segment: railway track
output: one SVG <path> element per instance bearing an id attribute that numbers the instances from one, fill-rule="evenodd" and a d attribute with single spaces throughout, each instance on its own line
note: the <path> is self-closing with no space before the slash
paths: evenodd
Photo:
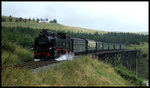
<path id="1" fill-rule="evenodd" d="M 21 64 L 13 65 L 5 66 L 1 68 L 4 69 L 8 67 L 19 68 L 25 68 L 30 69 L 34 69 L 45 66 L 50 65 L 56 63 L 63 62 L 61 61 L 56 61 L 54 58 L 53 60 L 45 61 L 32 61 Z M 100 52 L 96 53 L 96 55 L 100 54 L 99 55 L 104 54 L 108 54 L 115 53 L 124 52 L 131 51 L 129 52 L 133 51 L 131 52 L 136 51 L 141 51 L 139 50 L 120 50 L 116 51 L 108 51 Z M 92 52 L 92 54 L 93 54 L 93 53 Z"/>
<path id="2" fill-rule="evenodd" d="M 61 62 L 62 61 L 51 60 L 49 61 L 39 61 L 35 62 L 37 61 L 32 61 L 21 64 L 13 65 L 5 66 L 1 68 L 3 69 L 10 67 L 15 68 L 20 68 L 33 69 L 37 68 L 48 65 Z"/>

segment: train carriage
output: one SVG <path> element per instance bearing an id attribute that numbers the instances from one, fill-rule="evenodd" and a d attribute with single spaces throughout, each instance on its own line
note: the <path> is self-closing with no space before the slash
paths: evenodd
<path id="1" fill-rule="evenodd" d="M 109 50 L 114 50 L 115 48 L 115 47 L 114 43 L 110 43 L 108 44 L 109 46 Z"/>
<path id="2" fill-rule="evenodd" d="M 102 50 L 102 42 L 100 42 L 96 41 L 96 50 L 98 51 Z"/>
<path id="3" fill-rule="evenodd" d="M 87 44 L 88 42 L 87 47 L 88 52 L 92 52 L 96 51 L 96 42 L 92 40 L 87 40 Z"/>
<path id="4" fill-rule="evenodd" d="M 121 44 L 120 45 L 120 49 L 124 49 L 125 47 L 125 45 Z"/>
<path id="5" fill-rule="evenodd" d="M 104 43 L 103 41 L 102 46 L 103 44 L 103 50 L 108 50 L 109 48 L 109 44 L 108 43 Z"/>
<path id="6" fill-rule="evenodd" d="M 120 48 L 120 44 L 115 44 L 115 50 L 119 50 Z"/>
<path id="7" fill-rule="evenodd" d="M 76 38 L 71 38 L 71 44 L 72 48 L 71 46 L 71 51 L 75 53 L 75 54 L 82 53 L 86 51 L 86 41 L 84 39 Z"/>

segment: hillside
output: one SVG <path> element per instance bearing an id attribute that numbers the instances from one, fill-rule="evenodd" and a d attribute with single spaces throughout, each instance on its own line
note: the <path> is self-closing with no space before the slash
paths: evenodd
<path id="1" fill-rule="evenodd" d="M 34 21 L 20 22 L 15 22 L 15 19 L 17 18 L 13 17 L 12 18 L 12 22 L 9 22 L 9 17 L 7 16 L 3 16 L 1 17 L 6 18 L 6 22 L 2 22 L 2 26 L 7 27 L 15 27 L 19 26 L 24 27 L 28 27 L 36 29 L 49 29 L 58 31 L 62 31 L 67 32 L 68 31 L 76 33 L 92 33 L 92 34 L 96 32 L 100 33 L 98 34 L 104 33 L 108 33 L 106 31 L 102 31 L 89 29 L 77 27 L 69 26 L 64 25 L 56 23 L 38 23 Z"/>
<path id="2" fill-rule="evenodd" d="M 2 22 L 2 26 L 11 27 L 21 26 L 22 27 L 28 27 L 36 29 L 44 29 L 42 28 L 54 30 L 67 32 L 68 31 L 76 33 L 89 33 L 94 34 L 92 33 L 98 32 L 100 34 L 104 33 L 108 33 L 108 31 L 100 30 L 98 30 L 83 28 L 70 26 L 59 24 L 59 22 L 57 23 L 36 23 L 38 22 L 31 20 L 32 21 L 23 22 L 25 21 L 21 22 L 15 22 L 17 18 L 18 19 L 20 18 L 16 17 L 12 17 L 12 22 L 9 22 L 9 16 L 2 16 L 2 20 L 4 17 L 6 22 Z M 128 33 L 132 33 L 139 34 L 148 35 L 148 32 L 125 32 Z M 26 18 L 25 18 L 21 18 L 23 19 L 30 20 Z"/>
<path id="3" fill-rule="evenodd" d="M 86 57 L 80 57 L 77 59 L 73 61 L 67 61 L 57 66 L 56 67 L 55 65 L 53 69 L 50 68 L 43 70 L 36 74 L 31 72 L 32 71 L 21 69 L 23 70 L 9 68 L 9 69 L 2 70 L 2 76 L 1 74 L 2 80 L 2 86 L 134 86 L 141 85 L 140 83 L 141 81 L 134 74 L 127 76 L 126 74 L 122 73 L 120 74 L 126 76 L 126 80 L 122 78 L 119 74 L 115 72 L 114 68 L 109 65 L 103 63 L 88 57 L 89 56 L 84 56 Z M 24 63 L 33 60 L 33 51 L 31 51 L 32 46 L 34 43 L 34 38 L 37 37 L 42 30 L 43 28 L 48 29 L 67 32 L 68 31 L 72 31 L 75 35 L 79 36 L 80 33 L 93 33 L 96 31 L 76 27 L 66 26 L 60 24 L 52 23 L 38 23 L 34 22 L 29 22 L 2 22 L 2 66 L 6 65 Z M 88 37 L 93 37 L 95 36 L 90 34 L 86 36 Z M 94 38 L 98 39 L 100 36 L 96 34 L 94 34 L 98 36 Z M 102 31 L 98 31 L 99 34 L 103 33 Z M 104 40 L 109 39 L 107 38 L 103 37 Z M 111 35 L 110 39 L 113 40 Z M 133 80 L 135 84 L 129 82 L 133 82 Z M 110 35 L 110 33 L 105 33 Z M 115 38 L 119 38 L 118 36 Z M 13 20 L 14 21 L 15 17 Z M 19 26 L 21 27 L 16 27 Z M 146 46 L 148 45 L 147 43 Z"/>
<path id="4" fill-rule="evenodd" d="M 130 83 L 130 81 L 128 81 L 122 78 L 119 74 L 115 72 L 114 68 L 113 68 L 109 65 L 105 64 L 102 62 L 95 59 L 93 59 L 87 56 L 81 56 L 72 61 L 66 61 L 54 66 L 50 68 L 46 68 L 41 70 L 37 72 L 32 73 L 32 71 L 21 69 L 23 70 L 9 68 L 4 70 L 2 70 L 2 86 L 100 86 L 98 87 L 107 86 L 137 86 L 137 84 Z M 13 74 L 14 73 L 16 74 Z"/>

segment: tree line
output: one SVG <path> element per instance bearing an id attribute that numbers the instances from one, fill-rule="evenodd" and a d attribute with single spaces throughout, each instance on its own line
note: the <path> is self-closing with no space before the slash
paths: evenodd
<path id="1" fill-rule="evenodd" d="M 30 19 L 19 17 L 21 18 L 14 18 L 14 22 L 26 22 L 24 23 L 31 21 L 39 23 L 39 22 L 46 23 L 46 22 L 53 23 L 57 23 L 57 20 L 56 19 L 50 20 L 47 18 L 43 19 L 45 18 L 35 18 L 37 19 L 33 18 L 28 18 Z M 2 17 L 1 21 L 4 22 L 13 22 L 13 17 L 11 15 L 8 17 L 8 21 L 6 17 L 2 16 Z"/>
<path id="2" fill-rule="evenodd" d="M 78 32 L 80 33 L 74 33 L 70 31 L 64 33 L 68 34 L 67 35 L 74 37 L 80 37 L 89 39 L 97 41 L 112 43 L 121 43 L 126 45 L 133 44 L 140 44 L 140 42 L 148 42 L 148 35 L 137 34 L 131 33 L 127 33 L 119 32 L 121 33 L 113 32 L 109 32 L 105 34 L 100 34 L 97 32 L 93 33 L 95 34 L 88 33 L 84 33 Z M 26 19 L 27 18 L 23 19 L 21 16 L 20 18 L 16 18 L 15 21 L 16 22 L 21 22 L 34 21 L 38 23 L 39 23 L 39 21 L 43 22 L 48 21 L 48 18 L 44 19 L 40 18 L 41 19 L 37 18 L 35 21 L 35 18 L 30 19 L 32 18 Z M 57 20 L 55 19 L 50 21 L 48 22 L 50 23 L 57 23 Z M 3 17 L 2 15 L 2 22 L 6 22 L 6 17 Z M 10 14 L 9 18 L 9 22 L 12 22 L 12 17 Z M 65 31 L 54 31 L 57 32 L 63 32 Z M 22 29 L 24 28 L 19 28 Z M 51 31 L 53 31 L 52 29 Z"/>
<path id="3" fill-rule="evenodd" d="M 105 34 L 98 34 L 97 32 L 93 34 L 83 33 L 75 33 L 68 31 L 64 33 L 67 33 L 65 34 L 72 37 L 83 38 L 89 39 L 102 42 L 113 43 L 121 43 L 126 45 L 133 44 L 140 44 L 142 42 L 148 42 L 148 35 L 142 35 L 130 33 L 121 33 L 109 32 Z M 11 42 L 13 42 L 22 46 L 23 47 L 31 48 L 34 43 L 34 38 L 38 37 L 39 33 L 43 30 L 41 29 L 37 29 L 37 30 L 27 27 L 2 27 L 2 40 L 6 40 L 7 42 L 7 40 Z M 65 32 L 63 31 L 58 31 L 50 30 L 53 32 Z"/>
<path id="4" fill-rule="evenodd" d="M 109 32 L 105 34 L 98 34 L 98 32 L 97 32 L 93 34 L 89 33 L 90 34 L 84 33 L 76 33 L 76 34 L 71 32 L 67 32 L 68 35 L 75 37 L 80 37 L 89 39 L 102 42 L 113 43 L 119 43 L 127 45 L 134 44 L 140 44 L 142 42 L 148 42 L 148 35 L 139 34 L 129 33 L 123 33 Z"/>

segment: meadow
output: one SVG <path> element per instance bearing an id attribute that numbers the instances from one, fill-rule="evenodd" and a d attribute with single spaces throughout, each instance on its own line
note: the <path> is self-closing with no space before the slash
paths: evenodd
<path id="1" fill-rule="evenodd" d="M 50 68 L 41 69 L 40 71 L 35 73 L 31 70 L 23 69 L 16 69 L 10 68 L 4 69 L 3 68 L 1 78 L 2 76 L 2 86 L 81 86 L 85 87 L 86 86 L 107 87 L 114 86 L 112 87 L 125 86 L 145 86 L 145 85 L 141 83 L 141 79 L 133 75 L 131 76 L 127 76 L 131 74 L 131 71 L 130 74 L 126 71 L 127 74 L 123 74 L 126 76 L 126 80 L 124 77 L 122 78 L 111 65 L 103 63 L 102 61 L 98 61 L 98 59 L 93 59 L 92 57 L 86 56 L 81 56 L 79 57 L 72 61 L 66 61 L 54 66 Z M 122 71 L 121 72 L 124 70 L 120 70 L 118 66 L 118 71 Z"/>
<path id="2" fill-rule="evenodd" d="M 5 27 L 15 27 L 19 26 L 24 27 L 29 27 L 35 29 L 48 29 L 56 31 L 72 32 L 75 33 L 89 33 L 94 34 L 92 33 L 98 32 L 99 34 L 106 33 L 108 33 L 106 31 L 102 31 L 94 30 L 83 28 L 78 27 L 68 26 L 60 24 L 56 23 L 58 24 L 54 23 L 43 23 L 29 22 L 23 23 L 25 22 L 2 22 L 2 26 Z"/>

